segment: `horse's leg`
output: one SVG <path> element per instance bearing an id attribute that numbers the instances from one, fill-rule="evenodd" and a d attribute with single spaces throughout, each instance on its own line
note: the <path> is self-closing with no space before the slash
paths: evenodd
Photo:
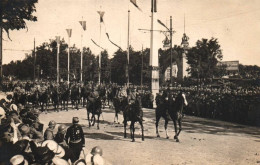
<path id="1" fill-rule="evenodd" d="M 97 121 L 97 129 L 99 129 L 99 124 L 100 114 L 98 114 Z"/>
<path id="2" fill-rule="evenodd" d="M 131 133 L 132 137 L 131 135 L 132 139 L 132 142 L 135 142 L 134 133 L 135 135 L 135 130 L 134 123 L 136 122 L 131 121 L 131 126 L 129 127 L 132 127 L 131 131 L 132 129 Z"/>
<path id="3" fill-rule="evenodd" d="M 139 122 L 141 127 L 142 135 L 142 141 L 144 141 L 144 132 L 143 123 L 141 119 Z"/>
<path id="4" fill-rule="evenodd" d="M 156 114 L 156 124 L 155 122 L 156 128 L 156 133 L 157 137 L 160 137 L 159 133 L 158 128 L 159 121 L 161 117 L 162 116 L 157 113 Z"/>
<path id="5" fill-rule="evenodd" d="M 116 115 L 117 123 L 120 124 L 120 122 L 118 122 L 118 113 L 120 112 L 117 112 Z"/>
<path id="6" fill-rule="evenodd" d="M 175 132 L 174 140 L 175 138 L 177 142 L 178 137 L 177 132 L 177 122 L 174 118 L 173 120 Z"/>
<path id="7" fill-rule="evenodd" d="M 89 127 L 91 127 L 91 123 L 89 117 L 89 112 L 87 112 L 87 116 L 89 124 Z"/>
<path id="8" fill-rule="evenodd" d="M 116 123 L 116 119 L 118 115 L 116 110 L 115 112 L 114 123 Z"/>
<path id="9" fill-rule="evenodd" d="M 65 103 L 66 105 L 66 111 L 68 111 L 68 107 L 69 101 L 68 99 Z"/>
<path id="10" fill-rule="evenodd" d="M 179 126 L 179 130 L 177 134 L 177 137 L 176 142 L 180 142 L 179 141 L 178 137 L 182 129 L 182 122 L 180 118 L 178 121 Z"/>
<path id="11" fill-rule="evenodd" d="M 169 139 L 167 126 L 168 124 L 168 120 L 166 116 L 165 121 L 165 126 L 164 124 L 166 135 L 166 139 Z"/>
<path id="12" fill-rule="evenodd" d="M 92 114 L 92 120 L 94 118 L 92 125 L 93 127 L 95 124 L 95 119 L 96 121 L 95 114 Z"/>
<path id="13" fill-rule="evenodd" d="M 126 128 L 127 122 L 124 118 L 124 138 L 126 138 Z"/>

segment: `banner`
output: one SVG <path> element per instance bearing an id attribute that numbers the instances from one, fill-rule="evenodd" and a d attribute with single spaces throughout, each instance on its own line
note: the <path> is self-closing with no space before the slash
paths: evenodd
<path id="1" fill-rule="evenodd" d="M 104 22 L 103 17 L 105 13 L 104 11 L 97 11 L 100 16 L 100 23 Z"/>
<path id="2" fill-rule="evenodd" d="M 86 21 L 79 21 L 79 22 L 81 25 L 84 31 L 86 30 Z"/>
<path id="3" fill-rule="evenodd" d="M 72 29 L 66 29 L 68 36 L 71 37 L 72 33 Z"/>
<path id="4" fill-rule="evenodd" d="M 56 40 L 57 44 L 60 44 L 60 36 L 56 36 Z"/>
<path id="5" fill-rule="evenodd" d="M 91 40 L 95 45 L 104 50 L 106 49 L 103 48 L 99 45 L 92 39 Z"/>
<path id="6" fill-rule="evenodd" d="M 109 41 L 114 45 L 120 49 L 121 51 L 122 49 L 122 48 L 110 40 L 109 35 L 110 34 L 106 33 L 107 36 Z"/>
<path id="7" fill-rule="evenodd" d="M 130 1 L 138 10 L 142 11 L 137 4 L 136 0 L 130 0 Z"/>

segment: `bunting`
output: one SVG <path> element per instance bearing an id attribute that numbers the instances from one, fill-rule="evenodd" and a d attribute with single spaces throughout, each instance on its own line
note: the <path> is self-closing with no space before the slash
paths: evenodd
<path id="1" fill-rule="evenodd" d="M 56 40 L 57 44 L 60 44 L 60 36 L 56 36 Z"/>
<path id="2" fill-rule="evenodd" d="M 79 21 L 79 22 L 81 25 L 84 31 L 86 30 L 86 21 Z"/>
<path id="3" fill-rule="evenodd" d="M 103 17 L 105 13 L 104 11 L 97 11 L 97 12 L 100 16 L 100 23 L 104 22 Z"/>
<path id="4" fill-rule="evenodd" d="M 170 30 L 164 23 L 161 23 L 163 22 L 158 19 L 157 22 L 167 29 L 167 30 L 171 31 Z"/>
<path id="5" fill-rule="evenodd" d="M 106 33 L 107 36 L 109 41 L 114 45 L 120 49 L 121 51 L 122 49 L 122 48 L 110 40 L 109 35 L 110 34 Z"/>
<path id="6" fill-rule="evenodd" d="M 130 1 L 138 10 L 142 11 L 137 4 L 136 0 L 130 0 Z"/>
<path id="7" fill-rule="evenodd" d="M 70 38 L 72 34 L 72 29 L 66 29 L 67 33 L 69 37 Z"/>
<path id="8" fill-rule="evenodd" d="M 95 45 L 104 50 L 106 49 L 103 48 L 99 45 L 92 39 L 91 40 Z"/>

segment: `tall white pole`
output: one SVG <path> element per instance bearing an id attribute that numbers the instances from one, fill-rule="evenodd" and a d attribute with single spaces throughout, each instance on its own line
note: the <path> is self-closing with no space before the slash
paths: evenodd
<path id="1" fill-rule="evenodd" d="M 129 63 L 130 49 L 130 10 L 128 10 L 128 28 L 127 43 L 127 57 L 126 72 L 127 84 L 127 88 L 129 88 Z"/>
<path id="2" fill-rule="evenodd" d="M 70 83 L 70 35 L 68 38 L 68 78 L 67 76 L 68 80 L 68 87 Z"/>
<path id="3" fill-rule="evenodd" d="M 81 38 L 81 62 L 80 75 L 80 79 L 81 83 L 82 81 L 83 76 L 82 78 L 83 75 L 83 50 L 82 41 L 83 37 L 83 33 L 82 31 Z"/>
<path id="4" fill-rule="evenodd" d="M 153 30 L 158 30 L 156 24 L 157 26 L 157 15 L 156 0 L 152 0 L 151 17 L 151 30 L 150 47 L 150 64 L 152 67 L 151 84 L 151 90 L 154 97 L 155 99 L 156 94 L 159 93 L 159 70 L 158 53 L 159 46 L 158 33 Z M 154 100 L 154 102 L 154 108 L 156 105 Z"/>
<path id="5" fill-rule="evenodd" d="M 59 59 L 60 45 L 60 36 L 58 36 L 56 37 L 57 41 L 57 83 L 59 83 L 60 74 L 59 71 Z"/>
<path id="6" fill-rule="evenodd" d="M 99 55 L 99 67 L 98 74 L 99 74 L 98 78 L 98 82 L 99 86 L 101 83 L 101 54 L 102 50 Z M 100 23 L 100 28 L 99 41 L 99 45 L 101 45 L 101 21 Z"/>

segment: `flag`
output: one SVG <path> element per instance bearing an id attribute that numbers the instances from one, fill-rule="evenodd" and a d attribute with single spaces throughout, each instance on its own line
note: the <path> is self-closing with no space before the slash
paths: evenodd
<path id="1" fill-rule="evenodd" d="M 151 8 L 151 12 L 157 12 L 157 0 L 151 0 L 151 5 L 152 3 Z"/>
<path id="2" fill-rule="evenodd" d="M 103 17 L 105 13 L 104 11 L 97 11 L 100 16 L 100 23 L 104 22 Z"/>
<path id="3" fill-rule="evenodd" d="M 56 36 L 56 40 L 57 44 L 60 44 L 60 36 Z"/>
<path id="4" fill-rule="evenodd" d="M 71 37 L 72 33 L 72 29 L 66 29 L 68 36 Z"/>
<path id="5" fill-rule="evenodd" d="M 122 48 L 110 40 L 109 35 L 110 34 L 106 33 L 107 36 L 109 41 L 114 45 L 120 49 L 121 51 L 122 49 Z"/>
<path id="6" fill-rule="evenodd" d="M 81 25 L 84 31 L 86 30 L 86 21 L 79 21 L 79 22 Z"/>
<path id="7" fill-rule="evenodd" d="M 104 50 L 106 49 L 103 48 L 99 45 L 92 39 L 91 40 L 95 45 Z"/>
<path id="8" fill-rule="evenodd" d="M 137 4 L 136 0 L 130 0 L 130 1 L 138 10 L 142 11 Z"/>
<path id="9" fill-rule="evenodd" d="M 165 27 L 167 30 L 170 30 L 167 26 L 158 19 L 158 21 L 157 19 L 158 23 Z"/>

